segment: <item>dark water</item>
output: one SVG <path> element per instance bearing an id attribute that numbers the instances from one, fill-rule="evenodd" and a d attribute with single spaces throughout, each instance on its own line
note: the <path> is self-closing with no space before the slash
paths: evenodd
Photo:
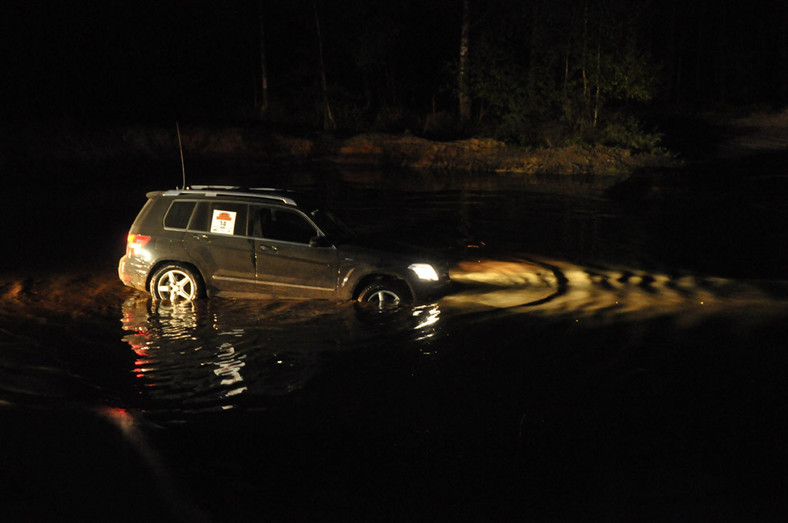
<path id="1" fill-rule="evenodd" d="M 14 261 L 5 260 L 0 317 L 0 486 L 3 521 L 51 521 L 71 517 L 92 521 L 159 520 L 165 521 L 664 520 L 783 520 L 787 456 L 785 448 L 788 287 L 785 282 L 785 174 L 776 162 L 753 174 L 734 166 L 709 184 L 709 172 L 651 173 L 616 184 L 599 180 L 337 171 L 272 175 L 251 165 L 196 165 L 196 184 L 215 171 L 215 181 L 298 186 L 322 198 L 363 229 L 450 250 L 458 256 L 453 270 L 457 291 L 433 303 L 381 315 L 347 302 L 210 300 L 174 308 L 122 287 L 114 274 L 126 230 L 148 190 L 162 186 L 152 177 L 138 188 L 113 182 L 88 187 L 72 198 L 61 198 L 65 180 L 31 200 L 11 203 L 18 220 L 11 234 L 21 248 Z M 31 232 L 56 231 L 57 244 L 30 240 Z M 72 171 L 93 181 L 101 175 L 92 168 L 79 166 Z M 43 201 L 46 207 L 39 219 L 24 220 Z M 471 241 L 486 248 L 462 249 Z"/>

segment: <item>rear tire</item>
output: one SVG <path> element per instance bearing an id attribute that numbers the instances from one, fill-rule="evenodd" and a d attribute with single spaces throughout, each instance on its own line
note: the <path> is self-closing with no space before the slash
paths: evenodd
<path id="1" fill-rule="evenodd" d="M 190 269 L 178 264 L 167 264 L 156 271 L 151 279 L 150 288 L 150 293 L 154 300 L 168 301 L 172 303 L 192 301 L 202 296 L 204 291 L 201 279 Z"/>
<path id="2" fill-rule="evenodd" d="M 374 282 L 363 289 L 359 294 L 358 302 L 369 304 L 382 311 L 395 309 L 400 306 L 412 304 L 413 299 L 408 289 L 403 283 L 386 281 Z"/>

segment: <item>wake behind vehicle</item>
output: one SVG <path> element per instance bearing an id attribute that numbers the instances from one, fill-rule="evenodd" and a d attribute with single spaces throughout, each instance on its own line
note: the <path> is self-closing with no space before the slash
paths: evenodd
<path id="1" fill-rule="evenodd" d="M 379 239 L 372 241 L 359 237 L 329 211 L 309 205 L 290 192 L 270 189 L 246 189 L 223 186 L 194 186 L 189 188 L 147 193 L 148 199 L 130 228 L 125 255 L 119 261 L 118 274 L 125 285 L 150 293 L 155 300 L 190 301 L 201 297 L 316 298 L 370 302 L 382 308 L 423 301 L 445 290 L 449 283 L 448 263 L 437 255 Z"/>

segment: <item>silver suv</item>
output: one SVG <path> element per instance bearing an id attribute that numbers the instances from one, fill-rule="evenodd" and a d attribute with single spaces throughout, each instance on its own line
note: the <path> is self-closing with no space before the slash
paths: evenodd
<path id="1" fill-rule="evenodd" d="M 204 296 L 276 298 L 319 298 L 371 302 L 381 308 L 422 301 L 445 290 L 449 283 L 448 264 L 438 256 L 390 242 L 374 242 L 359 237 L 327 210 L 306 205 L 292 193 L 286 191 L 218 186 L 195 186 L 185 189 L 151 192 L 129 231 L 126 252 L 119 262 L 119 277 L 125 285 L 150 293 L 155 300 L 188 301 Z"/>

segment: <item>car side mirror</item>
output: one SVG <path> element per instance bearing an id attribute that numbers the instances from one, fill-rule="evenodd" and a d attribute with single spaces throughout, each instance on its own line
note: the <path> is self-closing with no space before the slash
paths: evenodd
<path id="1" fill-rule="evenodd" d="M 332 245 L 328 238 L 324 236 L 315 236 L 310 239 L 309 246 L 312 247 L 321 247 L 323 248 L 327 247 L 331 247 Z"/>

